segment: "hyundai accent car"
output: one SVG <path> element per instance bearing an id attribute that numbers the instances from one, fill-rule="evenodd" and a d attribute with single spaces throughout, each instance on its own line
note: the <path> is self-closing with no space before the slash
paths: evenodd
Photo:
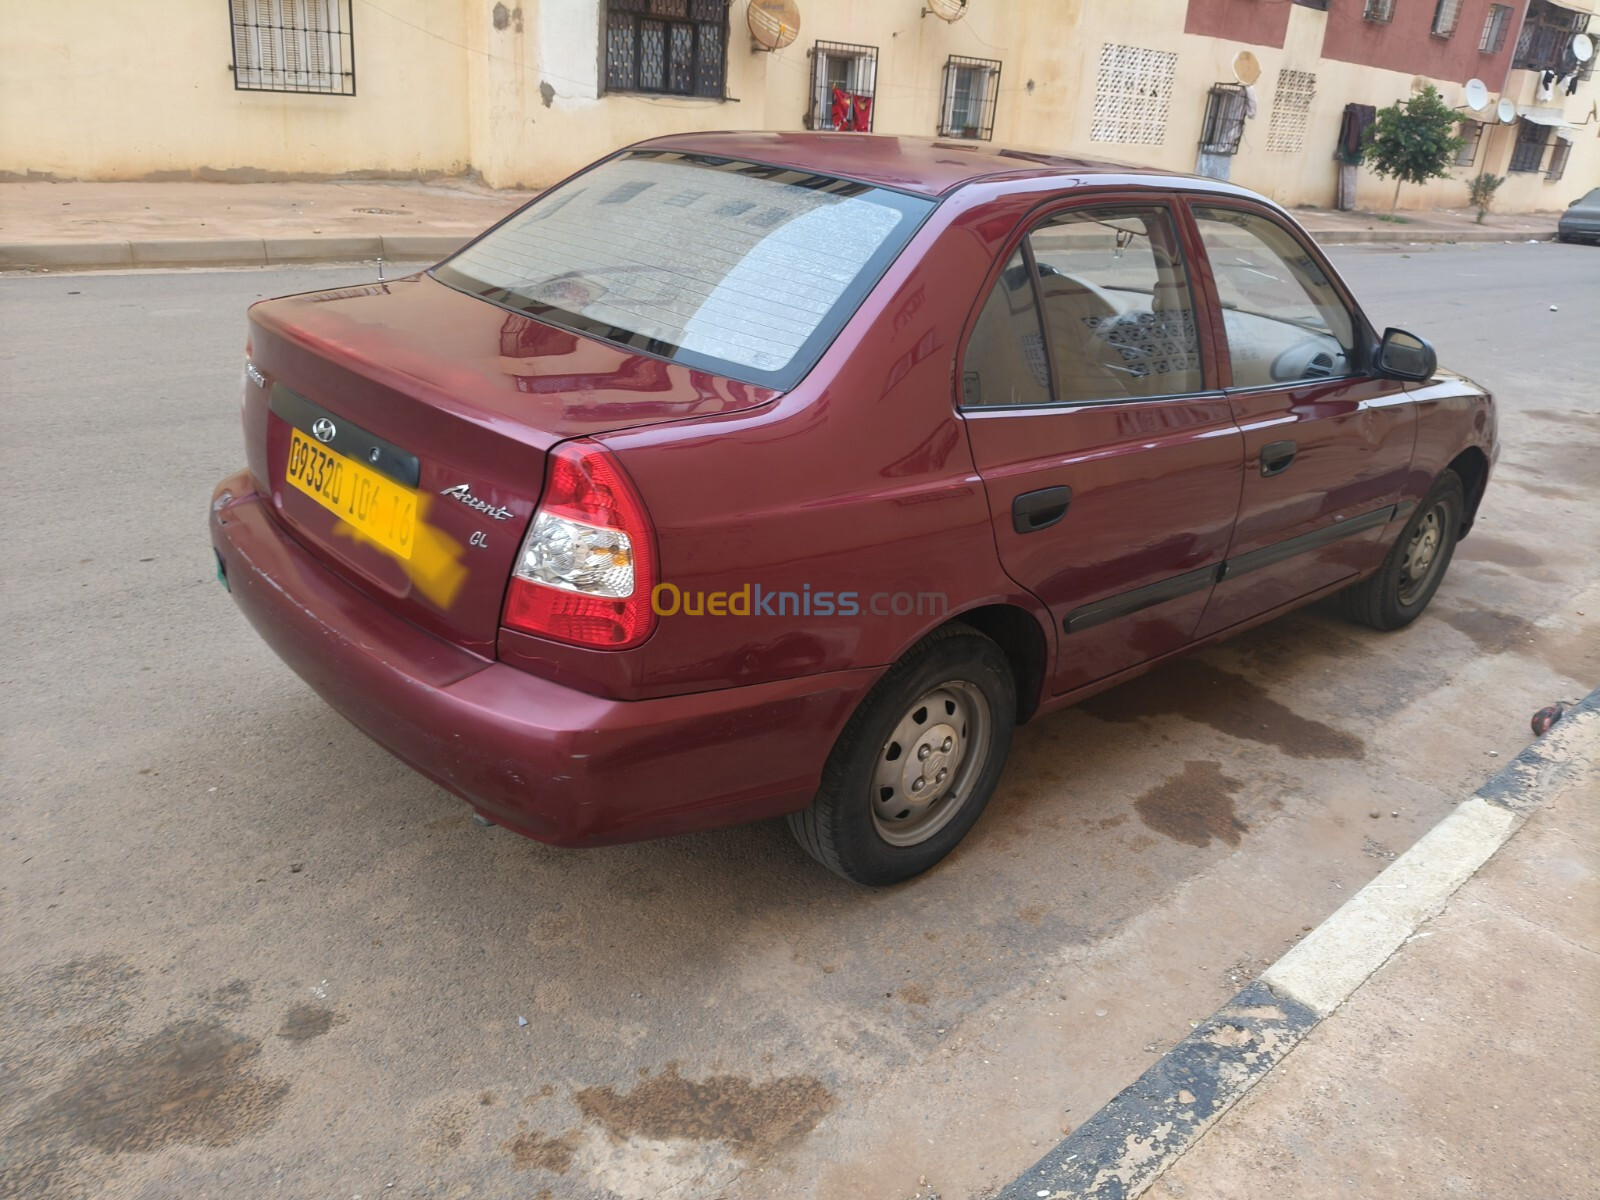
<path id="1" fill-rule="evenodd" d="M 1558 220 L 1558 240 L 1564 242 L 1592 241 L 1600 245 L 1600 188 L 1595 188 L 1583 196 L 1573 201 Z"/>
<path id="2" fill-rule="evenodd" d="M 1367 625 L 1398 630 L 1427 606 L 1476 513 L 1497 451 L 1491 396 L 1439 368 L 1425 340 L 1395 329 L 1378 334 L 1320 250 L 1281 207 L 1227 183 L 970 144 L 860 135 L 727 133 L 660 138 L 616 153 L 552 188 L 437 266 L 407 278 L 269 300 L 250 309 L 243 415 L 246 468 L 218 485 L 209 517 L 219 574 L 263 639 L 331 705 L 390 752 L 496 824 L 550 844 L 586 847 L 785 816 L 804 849 L 847 879 L 885 885 L 927 870 L 958 844 L 1000 783 L 1015 726 L 1333 592 Z"/>

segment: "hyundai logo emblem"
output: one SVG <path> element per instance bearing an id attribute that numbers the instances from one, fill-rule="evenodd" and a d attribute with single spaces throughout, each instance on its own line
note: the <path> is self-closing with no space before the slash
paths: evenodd
<path id="1" fill-rule="evenodd" d="M 320 442 L 327 443 L 331 442 L 336 435 L 337 431 L 336 427 L 332 421 L 324 417 L 316 419 L 311 428 L 311 432 Z"/>

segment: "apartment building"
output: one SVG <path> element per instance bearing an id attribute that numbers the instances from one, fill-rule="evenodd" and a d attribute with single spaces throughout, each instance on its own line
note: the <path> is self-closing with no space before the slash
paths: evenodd
<path id="1" fill-rule="evenodd" d="M 1057 151 L 1228 177 L 1292 205 L 1328 205 L 1344 203 L 1387 208 L 1393 186 L 1340 162 L 1343 141 L 1368 113 L 1432 84 L 1460 111 L 1465 145 L 1451 178 L 1403 190 L 1401 207 L 1463 206 L 1467 179 L 1481 171 L 1508 176 L 1495 205 L 1502 211 L 1555 210 L 1600 183 L 1600 91 L 1589 29 L 1596 0 L 793 0 L 780 36 L 752 37 L 749 9 L 784 12 L 768 0 L 145 0 L 111 9 L 93 0 L 58 0 L 11 11 L 0 32 L 0 178 L 268 178 L 360 175 L 410 177 L 477 171 L 491 186 L 544 186 L 614 147 L 667 132 L 727 128 L 860 130 Z"/>

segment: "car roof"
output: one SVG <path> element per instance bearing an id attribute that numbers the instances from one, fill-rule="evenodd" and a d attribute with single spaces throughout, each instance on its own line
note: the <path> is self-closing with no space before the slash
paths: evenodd
<path id="1" fill-rule="evenodd" d="M 773 132 L 711 132 L 670 135 L 637 144 L 634 149 L 648 148 L 739 159 L 845 178 L 929 197 L 941 197 L 967 184 L 1013 180 L 1070 180 L 1086 186 L 1122 183 L 1141 186 L 1191 187 L 1255 198 L 1248 190 L 1216 181 L 1132 165 L 1024 149 L 996 148 L 989 144 L 915 137 L 850 133 Z"/>

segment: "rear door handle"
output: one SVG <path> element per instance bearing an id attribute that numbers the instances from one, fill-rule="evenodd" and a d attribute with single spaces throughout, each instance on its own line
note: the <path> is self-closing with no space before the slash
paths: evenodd
<path id="1" fill-rule="evenodd" d="M 1283 472 L 1291 466 L 1297 452 L 1297 443 L 1291 440 L 1271 443 L 1263 447 L 1260 453 L 1260 472 L 1263 477 L 1269 477 Z"/>
<path id="2" fill-rule="evenodd" d="M 1012 508 L 1013 528 L 1018 534 L 1026 534 L 1047 528 L 1061 521 L 1067 513 L 1072 497 L 1071 487 L 1062 486 L 1042 489 L 1021 494 L 1014 499 Z"/>

